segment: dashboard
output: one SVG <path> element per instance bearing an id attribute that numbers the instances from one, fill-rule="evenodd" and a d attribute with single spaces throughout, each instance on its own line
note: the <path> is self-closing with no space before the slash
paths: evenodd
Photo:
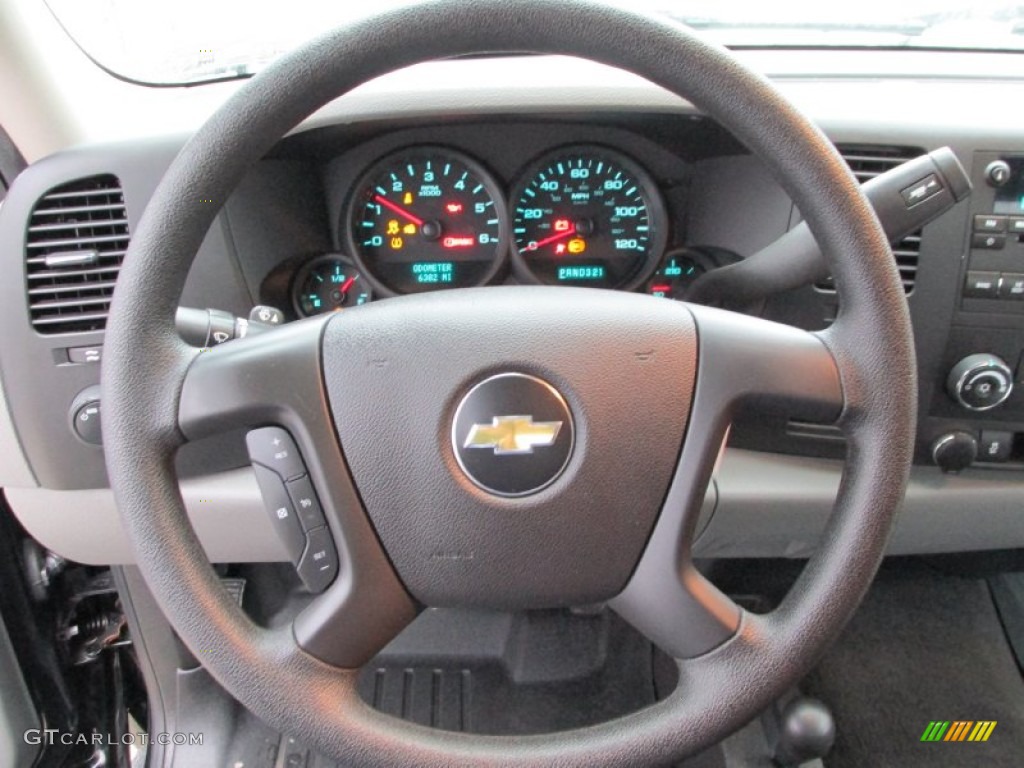
<path id="1" fill-rule="evenodd" d="M 661 300 L 681 299 L 699 275 L 740 261 L 772 243 L 800 223 L 800 214 L 767 167 L 715 122 L 654 86 L 590 64 L 557 69 L 545 56 L 442 62 L 413 69 L 446 86 L 425 93 L 410 71 L 370 84 L 317 114 L 274 146 L 227 201 L 195 261 L 181 304 L 247 318 L 255 306 L 276 307 L 287 321 L 331 311 L 358 312 L 361 305 L 411 293 L 516 282 L 646 292 Z M 1023 74 L 992 70 L 972 74 L 922 51 L 908 56 L 875 55 L 870 66 L 846 53 L 833 54 L 828 72 L 806 71 L 806 60 L 792 53 L 751 62 L 772 72 L 781 88 L 815 118 L 862 182 L 938 147 L 951 146 L 972 179 L 973 195 L 893 246 L 914 324 L 920 377 L 915 468 L 890 552 L 941 552 L 1024 546 L 1020 514 L 1024 480 L 1024 138 L 1013 103 Z M 0 424 L 0 483 L 23 526 L 55 551 L 83 562 L 114 563 L 131 560 L 106 480 L 100 441 L 103 324 L 121 259 L 154 187 L 186 138 L 155 135 L 80 146 L 38 159 L 15 181 L 0 211 L 4 277 L 0 282 L 0 375 L 5 406 Z M 703 556 L 805 556 L 815 548 L 840 480 L 846 445 L 837 429 L 753 412 L 738 413 L 707 501 L 697 552 Z M 212 560 L 235 562 L 283 559 L 249 468 L 242 435 L 187 445 L 178 458 L 184 494 L 197 529 Z M 745 311 L 808 329 L 825 329 L 842 309 L 828 279 L 762 300 Z M 543 87 L 521 88 L 524 71 Z"/>
<path id="2" fill-rule="evenodd" d="M 283 260 L 261 281 L 261 297 L 293 317 L 305 317 L 403 294 L 507 283 L 564 285 L 647 292 L 661 297 L 682 298 L 689 283 L 708 269 L 741 259 L 727 249 L 687 245 L 686 231 L 692 166 L 700 153 L 682 143 L 671 153 L 653 134 L 659 120 L 632 125 L 615 116 L 598 122 L 552 116 L 547 119 L 449 122 L 444 125 L 402 128 L 330 159 L 322 167 L 331 251 Z M 689 128 L 701 143 L 710 126 L 695 124 Z"/>
<path id="3" fill-rule="evenodd" d="M 722 248 L 685 246 L 687 164 L 631 131 L 581 124 L 549 125 L 537 121 L 516 123 L 513 129 L 495 124 L 467 125 L 453 136 L 452 126 L 415 137 L 478 146 L 482 135 L 500 137 L 502 148 L 519 145 L 518 151 L 496 156 L 491 146 L 486 148 L 487 163 L 447 144 L 413 143 L 393 150 L 385 147 L 401 141 L 406 132 L 400 131 L 376 151 L 384 151 L 353 181 L 350 171 L 367 158 L 342 156 L 329 163 L 332 237 L 338 252 L 313 257 L 298 266 L 286 261 L 270 279 L 269 297 L 300 318 L 348 308 L 395 295 L 501 283 L 562 285 L 646 292 L 657 297 L 682 299 L 695 278 L 711 269 L 741 260 L 739 255 Z M 635 152 L 661 169 L 657 176 L 625 152 Z M 562 136 L 603 142 L 558 144 Z M 291 296 L 284 300 L 279 287 L 288 282 Z"/>

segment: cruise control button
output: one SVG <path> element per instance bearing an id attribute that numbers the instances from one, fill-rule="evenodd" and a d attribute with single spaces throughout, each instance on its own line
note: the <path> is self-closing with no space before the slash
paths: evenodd
<path id="1" fill-rule="evenodd" d="M 1003 462 L 1008 460 L 1011 454 L 1013 445 L 1013 433 L 1005 431 L 987 430 L 982 430 L 978 453 L 978 461 Z"/>
<path id="2" fill-rule="evenodd" d="M 322 510 L 310 478 L 307 475 L 296 479 L 288 481 L 286 485 L 288 494 L 297 512 L 303 530 L 308 531 L 326 525 Z"/>
<path id="3" fill-rule="evenodd" d="M 1006 237 L 1002 234 L 991 234 L 977 233 L 972 236 L 972 241 L 971 245 L 972 249 L 993 250 L 1002 250 L 1005 246 Z"/>
<path id="4" fill-rule="evenodd" d="M 974 232 L 985 233 L 1001 233 L 1006 231 L 1007 225 L 1007 220 L 1005 216 L 985 215 L 976 215 L 974 218 L 973 228 Z"/>
<path id="5" fill-rule="evenodd" d="M 279 427 L 268 427 L 250 431 L 247 435 L 246 439 L 250 460 L 276 472 L 280 477 L 286 480 L 305 474 L 305 467 L 296 445 L 287 431 Z"/>
<path id="6" fill-rule="evenodd" d="M 308 531 L 306 547 L 297 566 L 297 573 L 309 591 L 315 593 L 322 592 L 337 576 L 339 561 L 332 537 L 327 527 L 324 526 Z"/>
<path id="7" fill-rule="evenodd" d="M 966 278 L 963 293 L 964 297 L 973 298 L 998 298 L 1000 277 L 999 273 L 992 272 L 968 271 Z"/>
<path id="8" fill-rule="evenodd" d="M 257 464 L 253 466 L 266 509 L 276 533 L 284 545 L 289 561 L 294 564 L 299 562 L 306 545 L 306 539 L 291 500 L 280 477 L 274 472 Z"/>
<path id="9" fill-rule="evenodd" d="M 1018 273 L 1004 273 L 1001 275 L 999 296 L 1004 299 L 1024 300 L 1024 274 Z"/>

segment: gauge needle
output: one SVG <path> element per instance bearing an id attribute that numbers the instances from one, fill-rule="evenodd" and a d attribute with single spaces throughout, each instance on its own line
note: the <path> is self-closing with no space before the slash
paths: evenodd
<path id="1" fill-rule="evenodd" d="M 537 242 L 533 242 L 522 248 L 520 252 L 536 250 L 544 246 L 561 239 L 567 237 L 576 233 L 576 228 L 573 226 L 566 230 Z"/>
<path id="2" fill-rule="evenodd" d="M 424 223 L 424 221 L 398 205 L 379 195 L 375 195 L 374 200 L 394 212 L 404 217 L 414 224 L 421 227 Z"/>
<path id="3" fill-rule="evenodd" d="M 340 287 L 340 293 L 343 295 L 347 294 L 349 290 L 355 282 L 356 278 L 357 277 L 353 276 L 347 279 Z"/>

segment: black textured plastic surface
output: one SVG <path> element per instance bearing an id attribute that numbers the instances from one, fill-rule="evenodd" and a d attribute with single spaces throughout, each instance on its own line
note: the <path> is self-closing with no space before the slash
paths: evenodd
<path id="1" fill-rule="evenodd" d="M 698 378 L 687 435 L 670 490 L 649 543 L 626 589 L 612 601 L 610 605 L 676 659 L 699 657 L 733 637 L 741 620 L 740 608 L 705 579 L 692 564 L 690 551 L 712 473 L 737 406 L 753 407 L 766 416 L 777 412 L 817 422 L 830 423 L 840 416 L 844 399 L 836 362 L 828 349 L 817 336 L 791 327 L 732 312 L 691 305 L 699 339 Z"/>
<path id="2" fill-rule="evenodd" d="M 916 372 L 905 297 L 884 235 L 857 184 L 828 141 L 765 80 L 747 71 L 724 49 L 702 42 L 686 28 L 619 9 L 568 0 L 444 0 L 381 15 L 329 34 L 277 62 L 236 93 L 183 149 L 151 200 L 122 270 L 107 335 L 104 365 L 106 452 L 111 480 L 142 571 L 172 623 L 217 679 L 258 715 L 352 765 L 552 765 L 573 766 L 667 764 L 710 745 L 746 722 L 802 675 L 852 614 L 877 568 L 908 474 L 914 427 Z M 498 49 L 558 52 L 590 56 L 637 72 L 686 97 L 727 126 L 778 175 L 833 263 L 843 310 L 824 338 L 835 354 L 847 403 L 841 422 L 849 437 L 849 464 L 821 547 L 786 600 L 770 616 L 744 616 L 737 636 L 713 652 L 680 665 L 680 683 L 673 695 L 643 711 L 606 724 L 549 736 L 502 739 L 434 732 L 380 715 L 358 700 L 353 671 L 333 669 L 298 650 L 289 632 L 260 630 L 243 616 L 221 587 L 187 521 L 169 459 L 181 440 L 176 428 L 178 389 L 188 360 L 174 331 L 174 313 L 190 262 L 224 198 L 250 165 L 312 110 L 368 78 L 419 60 Z M 358 624 L 339 628 L 358 634 Z"/>
<path id="3" fill-rule="evenodd" d="M 326 385 L 343 450 L 365 506 L 404 584 L 419 601 L 432 606 L 468 605 L 513 608 L 587 604 L 608 599 L 623 588 L 646 541 L 671 479 L 686 423 L 696 366 L 696 337 L 691 315 L 683 305 L 640 295 L 597 290 L 533 286 L 489 288 L 395 298 L 338 315 L 326 328 L 323 354 Z M 575 418 L 575 449 L 565 472 L 547 489 L 519 499 L 498 498 L 475 487 L 457 465 L 450 441 L 454 412 L 465 393 L 489 375 L 506 372 L 528 373 L 550 383 L 564 396 Z"/>
<path id="4" fill-rule="evenodd" d="M 756 300 L 812 283 L 827 276 L 830 270 L 819 245 L 806 222 L 802 222 L 765 248 L 739 262 L 701 275 L 687 292 L 686 300 L 742 308 Z M 932 221 L 968 196 L 971 188 L 970 181 L 952 150 L 943 147 L 928 154 L 908 161 L 866 182 L 863 188 L 890 242 L 895 242 Z M 904 201 L 901 191 L 931 176 L 937 177 L 939 186 L 938 191 L 911 205 Z"/>

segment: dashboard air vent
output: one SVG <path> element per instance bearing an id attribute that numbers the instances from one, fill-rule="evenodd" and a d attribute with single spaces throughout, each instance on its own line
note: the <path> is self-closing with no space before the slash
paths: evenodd
<path id="1" fill-rule="evenodd" d="M 112 175 L 99 175 L 74 181 L 51 190 L 38 201 L 31 214 L 26 237 L 26 270 L 28 299 L 31 323 L 40 334 L 51 334 L 102 330 L 105 326 L 115 282 L 129 242 L 128 223 L 120 181 Z"/>
<path id="2" fill-rule="evenodd" d="M 837 148 L 858 180 L 863 183 L 906 161 L 925 154 L 924 150 L 910 147 L 892 147 L 873 145 L 838 145 Z M 915 284 L 921 239 L 921 232 L 917 231 L 893 244 L 893 251 L 902 281 L 905 293 L 909 295 L 913 290 Z M 815 288 L 823 292 L 834 293 L 835 289 L 831 277 L 816 284 Z"/>

